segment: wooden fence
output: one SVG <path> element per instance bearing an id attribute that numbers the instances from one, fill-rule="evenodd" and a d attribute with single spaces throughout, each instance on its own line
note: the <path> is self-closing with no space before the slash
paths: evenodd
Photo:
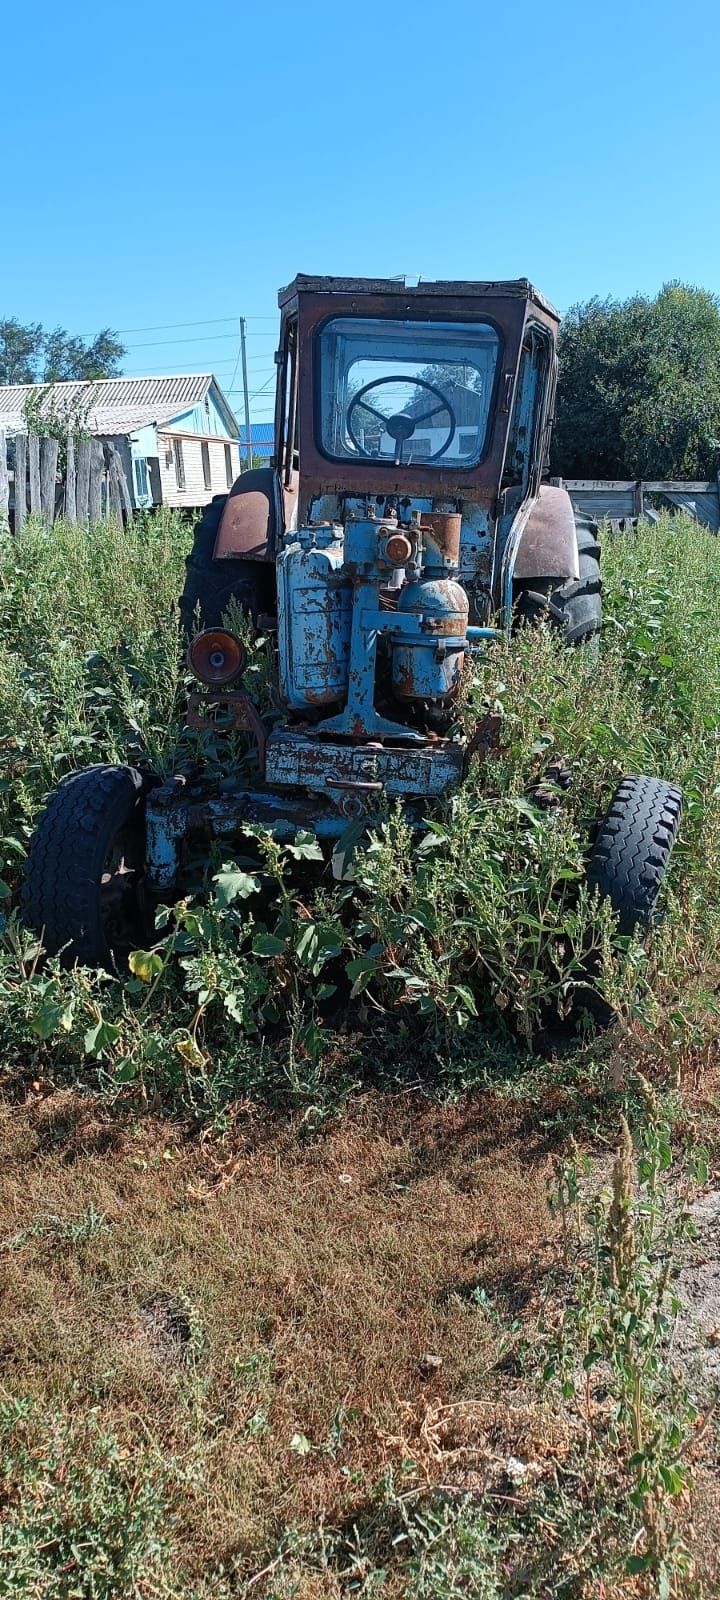
<path id="1" fill-rule="evenodd" d="M 31 432 L 14 434 L 10 440 L 0 429 L 0 524 L 10 525 L 19 533 L 29 513 L 51 526 L 58 517 L 81 524 L 132 515 L 134 508 L 129 441 L 122 435 L 98 437 L 68 435 L 61 450 L 58 437 Z"/>
<path id="2" fill-rule="evenodd" d="M 562 479 L 558 478 L 551 481 L 566 488 L 574 505 L 597 520 L 607 519 L 613 522 L 633 521 L 638 518 L 654 520 L 661 510 L 671 508 L 686 511 L 699 522 L 716 532 L 720 531 L 720 478 L 708 481 Z"/>
<path id="3" fill-rule="evenodd" d="M 96 437 L 69 435 L 63 442 L 62 456 L 58 437 L 18 432 L 9 441 L 0 429 L 0 526 L 14 525 L 16 532 L 21 529 L 29 512 L 50 526 L 59 516 L 82 524 L 112 518 L 120 520 L 131 515 L 135 508 L 131 452 L 128 439 L 123 435 Z M 713 531 L 720 531 L 720 476 L 711 481 L 551 479 L 553 483 L 567 488 L 574 506 L 597 519 L 622 522 L 644 517 L 653 519 L 661 508 L 683 509 Z"/>

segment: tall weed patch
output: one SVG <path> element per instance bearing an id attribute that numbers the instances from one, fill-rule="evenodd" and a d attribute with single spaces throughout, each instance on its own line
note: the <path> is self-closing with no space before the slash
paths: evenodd
<path id="1" fill-rule="evenodd" d="M 136 953 L 126 979 L 67 973 L 42 962 L 10 910 L 33 820 L 46 793 L 65 772 L 97 760 L 132 761 L 166 773 L 187 753 L 223 760 L 183 730 L 185 685 L 178 647 L 177 608 L 188 530 L 171 516 L 119 528 L 29 530 L 0 551 L 0 739 L 4 761 L 0 798 L 0 845 L 7 917 L 0 968 L 0 1023 L 6 1058 L 16 1071 L 29 1054 L 47 1071 L 100 1076 L 104 1088 L 189 1100 L 203 1114 L 237 1091 L 322 1095 L 327 1076 L 357 1073 L 371 1036 L 375 1064 L 462 1061 L 466 1078 L 517 1041 L 523 1049 L 590 1009 L 598 989 L 624 1020 L 651 1021 L 673 1055 L 702 1044 L 716 1014 L 709 963 L 718 941 L 717 881 L 720 864 L 720 545 L 683 517 L 603 540 L 606 619 L 599 662 L 561 649 L 550 632 L 530 629 L 488 652 L 468 685 L 458 716 L 468 732 L 489 710 L 501 713 L 500 751 L 472 764 L 467 781 L 417 829 L 392 807 L 356 845 L 349 880 L 337 885 L 311 833 L 282 848 L 254 827 L 233 852 L 210 853 L 205 891 L 162 914 L 150 949 Z M 618 940 L 611 914 L 586 893 L 583 868 L 594 827 L 622 774 L 641 770 L 682 784 L 687 806 L 668 881 L 667 912 L 648 952 L 639 941 Z M 268 676 L 267 646 L 254 667 L 259 684 Z M 567 790 L 551 781 L 558 762 L 571 781 Z"/>

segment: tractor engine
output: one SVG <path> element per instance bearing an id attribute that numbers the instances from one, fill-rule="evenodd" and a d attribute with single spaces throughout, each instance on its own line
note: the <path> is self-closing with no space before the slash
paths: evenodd
<path id="1" fill-rule="evenodd" d="M 368 505 L 365 513 L 340 524 L 327 522 L 303 527 L 291 534 L 277 558 L 279 695 L 289 714 L 287 726 L 275 729 L 267 742 L 265 775 L 267 784 L 301 786 L 323 794 L 346 816 L 360 815 L 374 790 L 395 794 L 440 794 L 460 778 L 463 760 L 462 745 L 438 736 L 438 721 L 445 718 L 460 686 L 471 637 L 491 630 L 468 628 L 468 596 L 458 580 L 461 515 L 416 512 L 406 521 L 394 515 L 376 516 Z"/>
<path id="2" fill-rule="evenodd" d="M 455 695 L 461 680 L 467 646 L 468 597 L 457 580 L 461 523 L 460 514 L 427 516 L 402 525 L 395 517 L 351 519 L 345 527 L 328 523 L 301 528 L 281 552 L 277 563 L 280 697 L 289 711 L 306 715 L 344 701 L 344 711 L 321 724 L 325 733 L 345 734 L 358 741 L 376 736 L 416 742 L 419 734 L 405 723 L 379 717 L 375 704 L 378 647 L 389 658 L 391 698 L 404 706 L 444 705 Z"/>

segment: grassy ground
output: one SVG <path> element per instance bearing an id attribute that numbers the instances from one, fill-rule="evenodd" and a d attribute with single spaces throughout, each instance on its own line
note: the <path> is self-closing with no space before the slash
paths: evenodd
<path id="1" fill-rule="evenodd" d="M 45 793 L 67 770 L 105 757 L 168 770 L 190 753 L 219 766 L 223 752 L 183 730 L 175 607 L 188 531 L 171 518 L 126 530 L 31 530 L 0 551 L 0 865 L 6 917 L 0 952 L 0 1031 L 5 1091 L 0 1123 L 0 1310 L 1 1594 L 217 1596 L 566 1596 L 719 1593 L 713 1572 L 711 1400 L 667 1360 L 675 1281 L 693 1195 L 716 1161 L 718 876 L 720 860 L 720 547 L 682 519 L 604 543 L 607 620 L 599 665 L 561 653 L 540 633 L 493 651 L 465 699 L 464 721 L 501 708 L 503 754 L 474 774 L 420 842 L 391 814 L 355 861 L 353 883 L 333 886 L 309 838 L 280 853 L 264 839 L 247 839 L 247 860 L 213 859 L 206 893 L 169 919 L 123 981 L 43 965 L 12 911 L 30 830 Z M 640 770 L 681 781 L 687 804 L 668 889 L 668 915 L 649 952 L 623 941 L 581 888 L 587 830 L 623 772 Z M 617 1011 L 615 1029 L 597 1038 L 584 1012 L 588 947 L 601 989 Z M 528 798 L 553 757 L 564 756 L 574 781 L 562 808 Z M 268 647 L 257 649 L 251 672 L 263 696 Z"/>

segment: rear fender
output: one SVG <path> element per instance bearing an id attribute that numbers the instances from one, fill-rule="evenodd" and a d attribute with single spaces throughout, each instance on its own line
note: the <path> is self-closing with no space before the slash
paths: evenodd
<path id="1" fill-rule="evenodd" d="M 550 578 L 564 582 L 579 578 L 578 545 L 573 507 L 567 491 L 558 487 L 543 485 L 523 527 L 512 573 L 512 578 L 523 580 Z"/>
<path id="2" fill-rule="evenodd" d="M 292 527 L 296 513 L 298 491 L 297 474 L 289 487 L 283 490 L 277 472 L 271 467 L 245 471 L 235 482 L 227 498 L 215 542 L 213 558 L 217 560 L 241 558 L 261 562 L 274 562 L 282 533 L 286 527 Z"/>

